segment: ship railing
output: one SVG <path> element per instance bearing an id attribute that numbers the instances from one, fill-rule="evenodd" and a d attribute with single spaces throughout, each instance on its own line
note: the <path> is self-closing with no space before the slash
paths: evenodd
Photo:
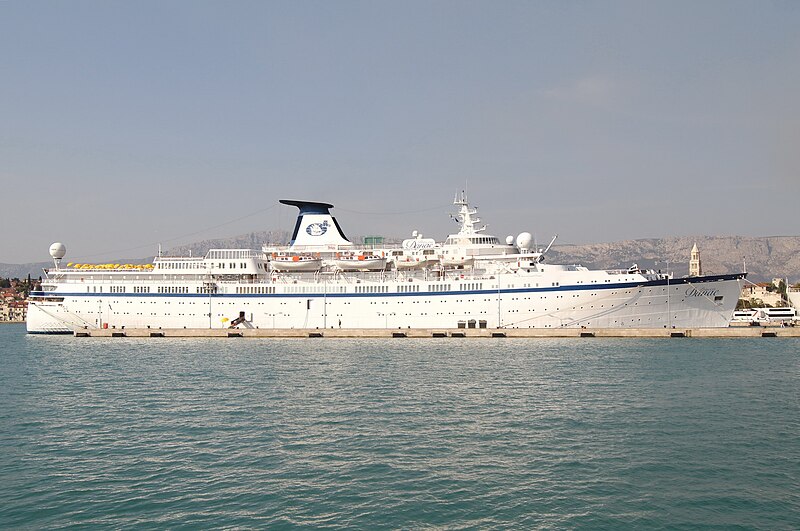
<path id="1" fill-rule="evenodd" d="M 309 245 L 281 246 L 267 245 L 263 246 L 261 252 L 265 254 L 280 253 L 280 254 L 317 253 L 351 252 L 363 250 L 381 251 L 382 250 L 395 250 L 403 248 L 401 243 L 390 242 L 379 244 L 361 244 L 355 243 L 352 245 Z"/>
<path id="2" fill-rule="evenodd" d="M 606 273 L 615 275 L 620 274 L 643 274 L 641 275 L 650 274 L 662 274 L 652 270 L 643 270 L 635 269 L 637 270 L 627 269 L 612 269 L 608 270 L 604 270 Z"/>
<path id="3" fill-rule="evenodd" d="M 603 271 L 610 275 L 634 275 L 636 274 L 641 275 L 650 280 L 666 280 L 667 278 L 672 279 L 673 275 L 672 273 L 652 270 L 641 270 L 619 269 L 614 270 L 605 270 Z"/>
<path id="4" fill-rule="evenodd" d="M 215 282 L 222 285 L 227 285 L 254 284 L 267 284 L 271 283 L 270 277 L 266 276 L 261 277 L 242 279 L 216 279 Z"/>
<path id="5" fill-rule="evenodd" d="M 263 253 L 262 250 L 252 249 L 210 249 L 204 258 L 200 259 L 218 260 L 223 259 L 233 259 L 237 260 L 244 259 L 250 259 L 254 258 L 258 259 L 262 258 Z"/>
<path id="6" fill-rule="evenodd" d="M 205 260 L 205 256 L 192 256 L 174 255 L 174 256 L 162 254 L 161 256 L 156 256 L 153 260 L 154 262 L 169 261 L 201 261 Z"/>
<path id="7" fill-rule="evenodd" d="M 65 267 L 57 269 L 44 269 L 45 273 L 49 275 L 63 273 L 70 273 L 74 274 L 79 273 L 106 273 L 110 272 L 117 273 L 152 273 L 155 269 L 152 267 L 146 267 L 150 264 L 143 264 L 138 266 L 128 267 L 122 267 L 116 268 L 102 267 L 82 268 Z"/>
<path id="8" fill-rule="evenodd" d="M 160 283 L 180 284 L 181 283 L 193 283 L 205 281 L 212 279 L 207 275 L 193 275 L 180 278 L 170 278 L 174 276 L 169 274 L 162 275 L 158 274 L 157 276 L 150 276 L 148 279 L 124 278 L 117 276 L 110 278 L 63 277 L 59 278 L 49 277 L 42 280 L 44 282 L 75 285 L 104 285 L 113 284 L 117 285 L 124 284 L 147 285 L 156 285 Z"/>

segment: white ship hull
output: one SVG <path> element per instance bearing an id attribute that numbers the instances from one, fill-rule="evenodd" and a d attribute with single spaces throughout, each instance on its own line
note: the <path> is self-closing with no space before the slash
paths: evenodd
<path id="1" fill-rule="evenodd" d="M 224 292 L 212 294 L 166 294 L 49 292 L 47 300 L 31 302 L 28 311 L 28 331 L 32 333 L 64 333 L 86 328 L 220 328 L 244 311 L 248 326 L 260 328 L 455 328 L 459 326 L 498 328 L 543 328 L 576 327 L 609 328 L 728 327 L 740 290 L 740 275 L 701 277 L 663 281 L 616 281 L 605 286 L 566 285 L 561 281 L 557 287 L 535 288 L 536 278 L 514 275 L 514 280 L 501 277 L 499 288 L 496 279 L 459 279 L 431 282 L 381 282 L 356 284 L 304 283 L 286 285 L 260 284 L 233 284 L 223 287 Z"/>
<path id="2" fill-rule="evenodd" d="M 799 311 L 800 311 L 800 289 L 792 288 L 788 288 L 787 293 L 789 300 L 790 305 Z"/>

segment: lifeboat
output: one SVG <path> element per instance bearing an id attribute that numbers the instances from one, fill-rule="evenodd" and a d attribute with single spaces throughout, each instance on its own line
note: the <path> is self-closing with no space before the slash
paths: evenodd
<path id="1" fill-rule="evenodd" d="M 447 257 L 443 256 L 441 258 L 441 262 L 443 266 L 448 267 L 460 267 L 472 265 L 474 262 L 474 258 L 471 256 L 462 256 L 452 255 Z"/>
<path id="2" fill-rule="evenodd" d="M 434 265 L 439 260 L 432 259 L 426 256 L 397 256 L 394 261 L 395 267 L 398 269 L 420 269 Z"/>
<path id="3" fill-rule="evenodd" d="M 385 257 L 366 254 L 349 254 L 345 255 L 339 255 L 332 262 L 340 269 L 346 271 L 372 271 L 385 269 L 387 261 Z"/>
<path id="4" fill-rule="evenodd" d="M 316 271 L 321 268 L 322 262 L 319 257 L 308 255 L 278 255 L 271 258 L 270 263 L 273 270 L 282 271 Z"/>

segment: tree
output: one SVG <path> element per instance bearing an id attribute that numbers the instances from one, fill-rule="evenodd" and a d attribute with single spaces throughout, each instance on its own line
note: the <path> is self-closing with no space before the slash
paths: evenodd
<path id="1" fill-rule="evenodd" d="M 25 299 L 29 296 L 32 289 L 32 283 L 30 274 L 28 274 L 26 280 L 24 284 L 23 292 Z"/>
<path id="2" fill-rule="evenodd" d="M 11 288 L 11 284 L 10 279 L 6 278 L 0 278 L 0 288 Z"/>

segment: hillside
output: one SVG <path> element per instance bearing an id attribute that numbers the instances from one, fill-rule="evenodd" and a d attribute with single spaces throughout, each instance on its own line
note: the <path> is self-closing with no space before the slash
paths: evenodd
<path id="1" fill-rule="evenodd" d="M 687 275 L 690 249 L 695 241 L 700 251 L 704 273 L 709 274 L 740 272 L 745 261 L 750 281 L 768 281 L 775 277 L 788 278 L 791 284 L 800 281 L 800 236 L 749 237 L 729 236 L 698 236 L 632 240 L 607 243 L 554 245 L 547 257 L 549 263 L 581 264 L 588 267 L 605 269 L 626 268 L 636 262 L 640 267 L 666 270 L 669 259 L 669 269 L 679 276 Z M 284 231 L 260 231 L 223 239 L 206 240 L 166 250 L 165 255 L 185 255 L 191 252 L 195 256 L 201 256 L 212 248 L 260 248 L 264 242 L 286 242 L 289 234 Z M 32 277 L 40 276 L 42 267 L 52 267 L 52 261 L 28 264 L 0 264 L 0 277 L 24 278 L 30 273 Z M 133 259 L 119 259 L 114 261 L 124 263 L 144 263 L 152 261 L 152 257 Z"/>
<path id="2" fill-rule="evenodd" d="M 190 252 L 195 256 L 202 256 L 210 249 L 223 249 L 227 248 L 250 249 L 259 249 L 266 244 L 283 245 L 290 240 L 291 234 L 286 231 L 259 231 L 222 239 L 213 239 L 196 242 L 187 245 L 175 247 L 168 250 L 165 254 L 173 255 L 177 256 L 186 255 Z"/>
<path id="3" fill-rule="evenodd" d="M 547 260 L 553 263 L 578 263 L 591 268 L 612 268 L 630 265 L 636 263 L 641 267 L 665 270 L 669 259 L 669 269 L 679 276 L 688 274 L 689 253 L 694 242 L 699 246 L 704 274 L 715 274 L 741 272 L 745 263 L 751 282 L 768 281 L 775 277 L 787 278 L 793 283 L 800 280 L 800 236 L 754 237 L 724 236 L 698 236 L 693 237 L 676 237 L 656 239 L 631 240 L 609 243 L 554 246 Z"/>

